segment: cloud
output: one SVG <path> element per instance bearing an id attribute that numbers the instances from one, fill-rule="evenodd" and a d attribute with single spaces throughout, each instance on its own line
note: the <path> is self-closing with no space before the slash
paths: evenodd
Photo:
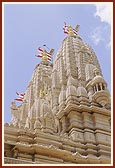
<path id="1" fill-rule="evenodd" d="M 101 22 L 99 22 L 99 24 L 91 31 L 90 36 L 91 39 L 94 44 L 97 45 L 101 43 L 105 44 L 106 48 L 110 48 L 111 46 L 110 36 L 111 32 L 110 30 L 112 13 L 113 12 L 112 3 L 108 3 L 104 2 L 105 3 L 96 3 L 94 4 L 96 8 L 96 11 L 94 13 L 94 17 L 99 17 Z M 103 22 L 107 23 L 106 25 L 101 23 L 103 23 Z"/>
<path id="2" fill-rule="evenodd" d="M 106 46 L 108 49 L 111 48 L 111 39 L 106 45 Z"/>
<path id="3" fill-rule="evenodd" d="M 101 22 L 105 22 L 109 24 L 111 24 L 111 17 L 112 5 L 110 3 L 106 3 L 102 4 L 103 3 L 97 3 L 96 5 L 95 3 L 96 9 L 96 11 L 95 16 L 99 16 L 101 20 Z"/>
<path id="4" fill-rule="evenodd" d="M 104 41 L 102 34 L 102 29 L 99 25 L 99 27 L 96 27 L 93 31 L 93 33 L 92 31 L 90 35 L 91 39 L 95 45 L 97 45 L 102 41 Z"/>
<path id="5" fill-rule="evenodd" d="M 110 33 L 110 27 L 108 25 L 104 26 L 102 24 L 98 26 L 93 29 L 93 32 L 92 30 L 89 36 L 94 44 L 96 45 L 100 45 L 98 44 L 103 43 L 108 50 L 111 46 Z"/>

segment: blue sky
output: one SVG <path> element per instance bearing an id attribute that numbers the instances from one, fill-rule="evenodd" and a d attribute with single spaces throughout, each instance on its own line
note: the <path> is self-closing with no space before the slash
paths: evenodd
<path id="1" fill-rule="evenodd" d="M 108 4 L 102 3 L 102 6 L 91 4 L 5 4 L 4 7 L 4 121 L 9 123 L 11 119 L 10 106 L 11 102 L 16 98 L 16 90 L 20 93 L 25 92 L 28 83 L 31 79 L 33 72 L 35 66 L 40 62 L 39 58 L 35 57 L 35 54 L 38 54 L 37 48 L 40 46 L 42 47 L 45 43 L 49 48 L 55 48 L 54 59 L 55 59 L 56 54 L 61 45 L 62 40 L 67 36 L 63 32 L 63 24 L 65 21 L 68 25 L 72 25 L 74 27 L 78 24 L 80 24 L 79 35 L 82 39 L 92 47 L 96 54 L 100 63 L 103 75 L 108 84 L 108 89 L 111 90 L 111 57 L 110 34 L 111 30 L 110 21 L 110 7 Z"/>

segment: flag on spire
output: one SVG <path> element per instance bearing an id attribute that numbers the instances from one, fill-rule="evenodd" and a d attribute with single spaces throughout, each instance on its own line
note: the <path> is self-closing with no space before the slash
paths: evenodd
<path id="1" fill-rule="evenodd" d="M 64 26 L 63 27 L 64 33 L 69 35 L 70 36 L 74 36 L 78 34 L 78 30 L 80 26 L 81 25 L 77 25 L 75 28 L 75 29 L 71 27 L 73 26 L 68 26 L 67 27 L 66 22 L 64 22 Z"/>
<path id="2" fill-rule="evenodd" d="M 38 50 L 42 55 L 44 52 L 45 51 L 46 55 L 50 58 L 53 56 L 48 52 L 45 50 L 43 50 L 43 49 L 39 47 Z"/>
<path id="3" fill-rule="evenodd" d="M 25 93 L 18 94 L 20 93 L 16 92 L 16 96 L 17 95 L 20 97 L 13 100 L 19 101 L 23 101 Z"/>
<path id="4" fill-rule="evenodd" d="M 65 34 L 68 34 L 68 25 L 67 27 L 66 22 L 64 22 L 64 24 L 63 29 Z"/>
<path id="5" fill-rule="evenodd" d="M 20 101 L 22 102 L 24 100 L 21 98 L 17 98 L 13 100 Z"/>
<path id="6" fill-rule="evenodd" d="M 47 60 L 51 61 L 54 50 L 55 49 L 51 49 L 50 52 L 48 52 L 45 50 L 44 50 L 40 47 L 38 47 L 38 52 L 39 50 L 40 54 L 34 56 L 42 58 L 42 61 L 47 61 Z M 46 46 L 45 44 L 44 46 Z"/>
<path id="7" fill-rule="evenodd" d="M 17 91 L 16 94 L 20 97 L 24 97 L 25 93 L 19 94 Z"/>

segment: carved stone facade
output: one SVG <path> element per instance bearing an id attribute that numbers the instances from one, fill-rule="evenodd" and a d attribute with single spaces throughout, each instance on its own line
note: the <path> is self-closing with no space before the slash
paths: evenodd
<path id="1" fill-rule="evenodd" d="M 25 94 L 23 102 L 20 106 L 16 106 L 15 102 L 12 102 L 11 107 L 12 118 L 10 124 L 4 124 L 4 140 L 5 146 L 4 153 L 5 158 L 4 160 L 5 164 L 111 164 L 111 132 L 110 121 L 111 117 L 110 102 L 110 94 L 107 88 L 107 84 L 102 75 L 101 69 L 96 56 L 94 52 L 88 44 L 84 43 L 82 39 L 78 36 L 69 36 L 64 39 L 53 64 L 47 61 L 43 61 L 36 66 L 31 80 L 28 85 Z"/>

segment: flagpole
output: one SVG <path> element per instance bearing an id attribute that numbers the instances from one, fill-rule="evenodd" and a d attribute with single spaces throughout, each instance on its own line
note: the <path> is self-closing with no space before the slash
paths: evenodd
<path id="1" fill-rule="evenodd" d="M 52 56 L 52 65 L 53 63 L 53 54 Z"/>
<path id="2" fill-rule="evenodd" d="M 44 44 L 43 46 L 47 48 L 49 51 L 50 49 Z"/>

